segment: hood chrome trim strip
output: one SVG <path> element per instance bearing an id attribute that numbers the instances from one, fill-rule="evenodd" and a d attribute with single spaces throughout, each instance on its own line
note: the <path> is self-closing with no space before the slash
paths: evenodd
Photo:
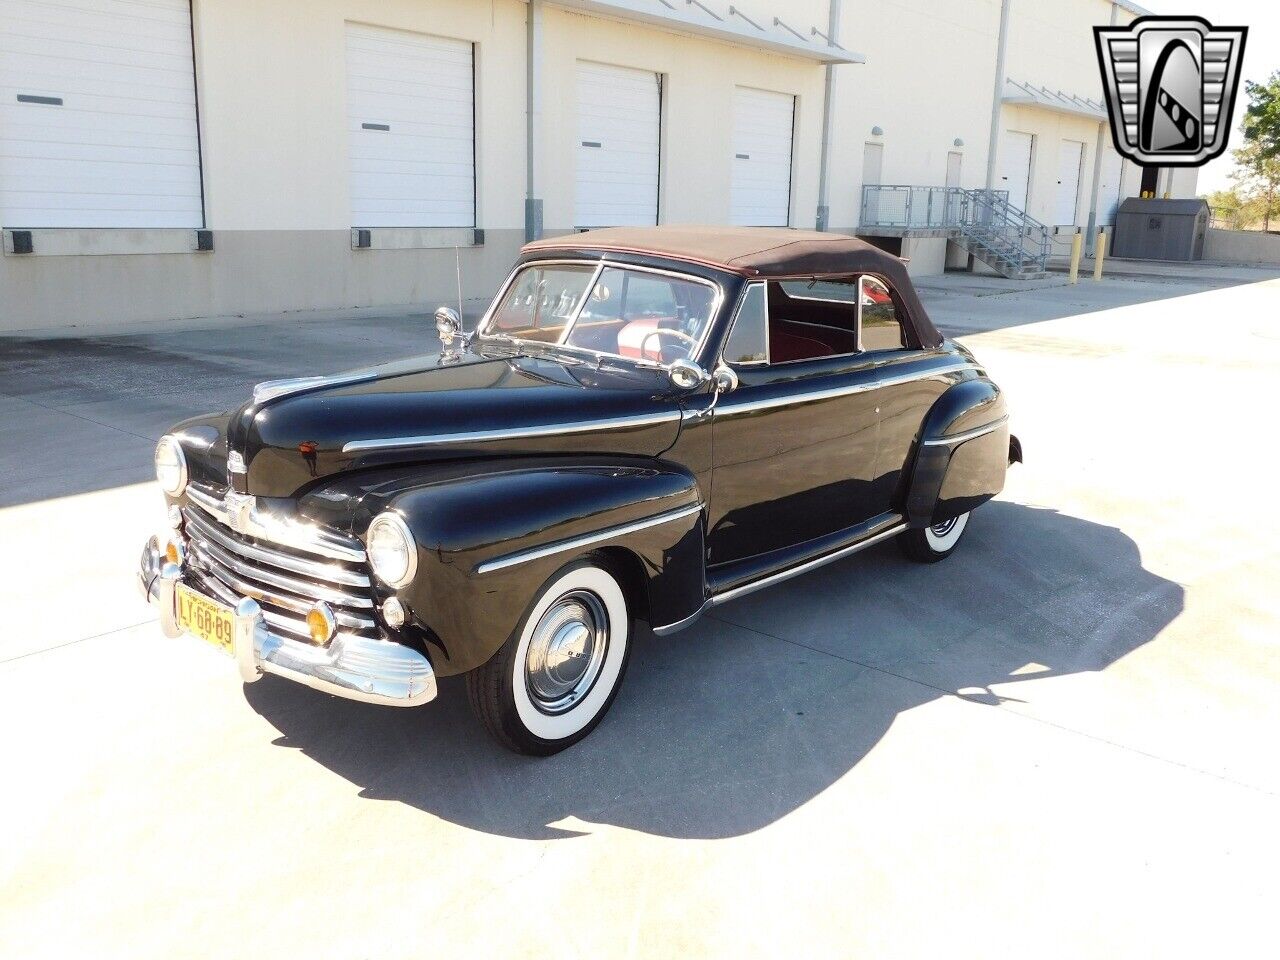
<path id="1" fill-rule="evenodd" d="M 318 389 L 345 386 L 366 382 L 377 378 L 377 373 L 367 370 L 339 374 L 279 379 L 264 381 L 255 385 L 252 392 L 252 402 L 257 408 L 273 400 L 297 395 Z"/>
<path id="2" fill-rule="evenodd" d="M 599 429 L 623 429 L 679 422 L 681 416 L 678 409 L 658 414 L 646 414 L 609 418 L 596 421 L 583 421 L 518 428 L 431 434 L 419 436 L 350 441 L 343 445 L 342 453 L 356 453 L 442 445 L 543 437 L 588 432 Z"/>

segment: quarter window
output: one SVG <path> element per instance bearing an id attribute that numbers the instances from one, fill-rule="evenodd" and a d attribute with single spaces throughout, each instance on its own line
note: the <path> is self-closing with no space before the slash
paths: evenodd
<path id="1" fill-rule="evenodd" d="M 894 350 L 906 347 L 901 311 L 896 300 L 885 283 L 872 276 L 862 276 L 860 280 L 859 302 L 860 314 L 861 346 L 863 350 Z"/>

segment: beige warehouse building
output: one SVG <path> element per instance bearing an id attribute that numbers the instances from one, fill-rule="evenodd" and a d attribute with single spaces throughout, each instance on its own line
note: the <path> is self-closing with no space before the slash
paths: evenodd
<path id="1" fill-rule="evenodd" d="M 1110 222 L 1120 198 L 1138 193 L 1138 170 L 1115 155 L 1106 126 L 1091 27 L 1131 21 L 1144 10 L 1104 0 L 908 0 L 892 5 L 848 0 L 298 0 L 0 0 L 0 330 L 260 312 L 432 303 L 453 288 L 459 263 L 467 297 L 489 295 L 527 237 L 616 224 L 705 222 L 821 228 L 870 236 L 908 256 L 917 274 L 987 264 L 980 242 L 953 225 L 968 190 L 1007 190 L 1007 208 L 1043 227 L 1049 249 L 1066 249 L 1072 233 Z M 1192 196 L 1196 171 L 1162 172 L 1159 192 Z"/>

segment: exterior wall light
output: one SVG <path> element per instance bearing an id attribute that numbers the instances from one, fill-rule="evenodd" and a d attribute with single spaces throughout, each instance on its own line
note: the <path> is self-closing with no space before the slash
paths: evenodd
<path id="1" fill-rule="evenodd" d="M 957 137 L 953 141 L 953 146 L 958 148 L 964 146 L 964 142 L 962 138 Z"/>
<path id="2" fill-rule="evenodd" d="M 871 128 L 871 135 L 877 137 L 882 136 L 884 132 L 882 127 L 876 125 Z"/>

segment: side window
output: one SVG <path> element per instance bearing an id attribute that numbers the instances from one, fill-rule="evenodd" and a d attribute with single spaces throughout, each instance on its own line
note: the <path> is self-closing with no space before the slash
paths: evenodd
<path id="1" fill-rule="evenodd" d="M 889 289 L 884 283 L 875 277 L 863 276 L 860 280 L 860 321 L 862 349 L 867 351 L 904 349 L 907 344 L 901 316 L 898 306 Z"/>
<path id="2" fill-rule="evenodd" d="M 859 288 L 855 278 L 845 282 L 836 280 L 770 281 L 767 286 L 769 329 L 769 356 L 771 364 L 776 364 L 852 355 L 859 351 L 857 336 L 857 304 Z"/>
<path id="3" fill-rule="evenodd" d="M 764 284 L 756 283 L 749 286 L 739 307 L 723 351 L 723 359 L 730 364 L 750 364 L 767 362 L 768 322 Z"/>

